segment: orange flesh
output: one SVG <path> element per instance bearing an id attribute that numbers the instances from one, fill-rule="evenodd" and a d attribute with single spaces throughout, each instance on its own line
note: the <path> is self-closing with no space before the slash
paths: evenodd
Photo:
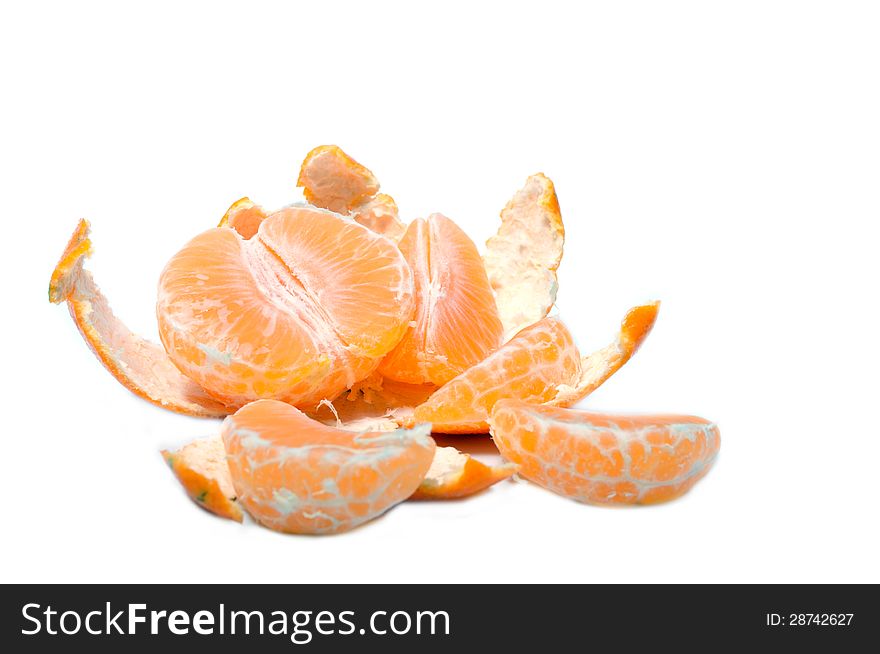
<path id="1" fill-rule="evenodd" d="M 223 417 L 233 410 L 206 393 L 202 388 L 180 373 L 161 346 L 139 336 L 128 329 L 115 315 L 89 272 L 83 268 L 84 261 L 92 253 L 88 221 L 80 220 L 51 278 L 49 296 L 53 303 L 67 302 L 71 316 L 86 342 L 107 370 L 130 391 L 156 405 L 183 414 L 200 417 Z"/>
<path id="2" fill-rule="evenodd" d="M 244 407 L 224 421 L 221 431 L 228 455 L 230 470 L 239 501 L 256 520 L 270 529 L 292 533 L 321 534 L 345 531 L 376 517 L 413 494 L 424 478 L 433 460 L 435 445 L 427 425 L 387 432 L 351 432 L 329 427 L 310 419 L 292 406 L 274 400 L 260 400 Z"/>
<path id="3" fill-rule="evenodd" d="M 416 301 L 415 319 L 397 346 L 383 361 L 379 369 L 382 374 L 391 379 L 412 384 L 443 384 L 483 359 L 500 345 L 502 328 L 488 279 L 475 245 L 453 221 L 439 214 L 433 214 L 426 220 L 419 219 L 412 222 L 398 245 L 413 271 Z"/>
<path id="4" fill-rule="evenodd" d="M 632 357 L 649 333 L 656 319 L 659 301 L 631 309 L 624 319 L 615 342 L 585 357 L 580 356 L 569 331 L 557 317 L 546 318 L 522 330 L 501 348 L 442 387 L 414 411 L 413 419 L 420 422 L 431 422 L 436 433 L 487 433 L 488 427 L 487 418 L 495 402 L 503 398 L 513 398 L 540 404 L 570 406 L 584 398 L 600 386 Z"/>
<path id="5" fill-rule="evenodd" d="M 315 208 L 289 207 L 262 220 L 256 235 L 247 241 L 232 229 L 214 228 L 192 239 L 166 266 L 160 280 L 157 310 L 161 340 L 175 365 L 209 393 L 234 407 L 259 398 L 277 398 L 312 409 L 323 399 L 332 398 L 371 373 L 402 336 L 413 311 L 412 274 L 398 249 L 388 240 L 341 216 Z"/>
<path id="6" fill-rule="evenodd" d="M 434 432 L 447 433 L 486 433 L 488 429 L 487 419 L 493 405 L 501 398 L 514 397 L 540 403 L 552 401 L 557 396 L 557 387 L 561 384 L 575 384 L 580 376 L 580 357 L 570 333 L 559 318 L 549 317 L 521 331 L 498 350 L 442 387 L 414 411 L 414 421 L 432 423 Z"/>
<path id="7" fill-rule="evenodd" d="M 556 493 L 582 502 L 601 504 L 648 504 L 671 500 L 683 494 L 707 473 L 720 447 L 720 435 L 717 426 L 703 418 L 674 415 L 651 415 L 635 416 L 602 414 L 531 404 L 517 400 L 502 400 L 495 404 L 490 420 L 493 439 L 504 457 L 520 466 L 520 475 Z"/>

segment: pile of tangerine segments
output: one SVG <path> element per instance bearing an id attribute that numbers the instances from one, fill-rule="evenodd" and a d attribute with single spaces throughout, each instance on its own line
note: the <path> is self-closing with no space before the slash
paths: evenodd
<path id="1" fill-rule="evenodd" d="M 232 205 L 217 226 L 193 238 L 166 264 L 159 282 L 157 313 L 161 346 L 132 333 L 113 313 L 84 263 L 91 252 L 88 223 L 81 219 L 51 278 L 49 300 L 67 303 L 79 331 L 107 369 L 132 392 L 165 409 L 193 416 L 224 419 L 218 436 L 195 441 L 164 456 L 191 498 L 215 514 L 241 522 L 245 512 L 267 528 L 290 533 L 339 533 L 369 521 L 403 500 L 459 498 L 474 494 L 516 473 L 561 495 L 591 504 L 655 503 L 681 496 L 709 470 L 721 444 L 717 426 L 693 416 L 598 414 L 570 408 L 597 388 L 632 357 L 655 323 L 659 302 L 637 306 L 626 313 L 615 341 L 583 357 L 565 323 L 551 313 L 565 234 L 553 183 L 542 174 L 532 175 L 502 210 L 498 233 L 487 241 L 484 256 L 456 223 L 439 213 L 403 224 L 393 198 L 380 192 L 375 176 L 336 146 L 321 146 L 308 153 L 297 180 L 307 200 L 270 213 L 244 197 Z M 490 434 L 506 463 L 491 467 L 452 447 L 437 447 L 431 434 Z"/>

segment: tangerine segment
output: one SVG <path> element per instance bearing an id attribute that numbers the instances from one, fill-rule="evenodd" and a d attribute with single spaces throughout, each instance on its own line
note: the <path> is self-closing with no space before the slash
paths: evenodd
<path id="1" fill-rule="evenodd" d="M 653 415 L 635 416 L 603 414 L 531 404 L 517 400 L 501 400 L 494 406 L 490 420 L 493 439 L 504 457 L 520 465 L 520 475 L 556 493 L 582 502 L 600 504 L 648 504 L 671 500 L 683 494 L 707 473 L 720 447 L 720 434 L 716 425 L 702 418 L 676 415 Z"/>
<path id="2" fill-rule="evenodd" d="M 255 204 L 248 197 L 243 197 L 232 204 L 226 212 L 217 227 L 228 227 L 233 229 L 239 233 L 244 239 L 250 239 L 257 233 L 259 226 L 268 215 L 260 206 Z"/>
<path id="3" fill-rule="evenodd" d="M 242 522 L 243 514 L 236 501 L 236 496 L 227 462 L 225 448 L 220 437 L 213 437 L 194 441 L 175 451 L 162 450 L 162 455 L 192 500 L 205 509 L 221 517 Z"/>
<path id="4" fill-rule="evenodd" d="M 161 346 L 133 333 L 114 315 L 105 296 L 101 292 L 89 271 L 84 268 L 84 262 L 92 252 L 89 223 L 83 219 L 78 223 L 50 280 L 49 298 L 52 303 L 67 302 L 71 316 L 86 342 L 107 370 L 130 391 L 156 405 L 176 412 L 199 417 L 223 417 L 232 411 L 210 396 L 175 367 Z"/>
<path id="5" fill-rule="evenodd" d="M 406 328 L 415 308 L 412 272 L 397 247 L 386 239 L 350 220 L 329 212 L 306 208 L 287 208 L 276 213 L 261 226 L 260 238 L 323 310 L 342 338 L 354 352 L 371 357 L 382 357 L 396 346 Z"/>
<path id="6" fill-rule="evenodd" d="M 561 384 L 574 385 L 581 376 L 580 357 L 572 336 L 561 320 L 555 317 L 548 317 L 522 330 L 503 346 L 479 363 L 464 372 L 436 391 L 427 401 L 415 408 L 413 421 L 432 423 L 434 431 L 440 433 L 486 433 L 488 429 L 487 419 L 495 402 L 502 398 L 517 398 L 537 403 L 551 402 L 557 396 L 557 389 Z"/>
<path id="7" fill-rule="evenodd" d="M 378 193 L 380 186 L 372 172 L 360 164 L 335 145 L 318 146 L 308 153 L 301 167 L 297 185 L 303 188 L 304 195 L 308 202 L 316 206 L 344 214 L 349 214 L 359 223 L 394 240 L 398 240 L 404 233 L 405 227 L 398 218 L 397 205 L 390 196 Z"/>
<path id="8" fill-rule="evenodd" d="M 443 384 L 483 359 L 500 345 L 502 327 L 486 273 L 475 245 L 455 223 L 441 214 L 432 214 L 427 220 L 417 219 L 411 223 L 398 246 L 414 272 L 416 306 L 415 319 L 398 345 L 383 361 L 379 370 L 387 378 L 413 384 Z"/>
<path id="9" fill-rule="evenodd" d="M 432 500 L 455 499 L 475 494 L 513 475 L 518 469 L 518 465 L 507 463 L 497 466 L 489 466 L 453 447 L 437 447 L 430 469 L 415 493 L 410 499 L 417 500 Z"/>
<path id="10" fill-rule="evenodd" d="M 555 302 L 558 286 L 556 272 L 561 261 L 565 234 L 558 202 L 552 180 L 539 173 L 528 178 L 523 188 L 517 192 L 501 212 L 501 224 L 495 236 L 488 239 L 484 260 L 489 279 L 495 292 L 499 314 L 506 334 L 510 335 L 546 316 Z"/>
<path id="11" fill-rule="evenodd" d="M 177 368 L 213 395 L 235 407 L 260 398 L 277 398 L 312 408 L 322 399 L 334 397 L 371 373 L 401 338 L 414 309 L 412 273 L 396 245 L 341 215 L 309 207 L 288 207 L 263 220 L 255 237 L 245 240 L 236 231 L 217 227 L 194 238 L 167 264 L 160 279 L 157 312 L 161 339 Z"/>
<path id="12" fill-rule="evenodd" d="M 247 405 L 225 420 L 221 432 L 227 450 L 230 469 L 239 500 L 255 519 L 271 529 L 292 533 L 322 534 L 346 531 L 376 517 L 414 493 L 431 465 L 435 448 L 428 425 L 386 432 L 351 432 L 332 428 L 312 420 L 294 407 L 278 401 L 262 400 Z"/>
<path id="13" fill-rule="evenodd" d="M 624 318 L 617 339 L 613 343 L 583 358 L 581 362 L 582 375 L 575 385 L 561 385 L 557 396 L 551 403 L 557 406 L 571 406 L 593 392 L 626 363 L 638 349 L 654 326 L 661 302 L 657 301 L 631 308 Z"/>

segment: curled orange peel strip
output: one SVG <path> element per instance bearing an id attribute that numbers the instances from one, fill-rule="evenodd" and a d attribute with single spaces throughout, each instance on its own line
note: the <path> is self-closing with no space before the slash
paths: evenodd
<path id="1" fill-rule="evenodd" d="M 495 294 L 499 315 L 508 338 L 527 326 L 533 324 L 546 316 L 555 302 L 558 288 L 557 271 L 562 258 L 565 232 L 557 196 L 552 181 L 543 174 L 539 173 L 529 177 L 523 187 L 514 195 L 501 212 L 501 223 L 496 234 L 487 240 L 484 264 Z"/>
<path id="2" fill-rule="evenodd" d="M 130 391 L 156 405 L 183 414 L 200 417 L 222 417 L 233 411 L 208 395 L 174 366 L 161 346 L 131 332 L 113 313 L 90 273 L 83 264 L 92 251 L 89 222 L 81 219 L 50 278 L 49 300 L 56 304 L 66 301 L 71 315 L 82 336 L 106 369 Z"/>
<path id="3" fill-rule="evenodd" d="M 557 397 L 548 404 L 563 407 L 569 407 L 587 396 L 598 388 L 619 369 L 626 364 L 639 348 L 655 324 L 660 305 L 659 301 L 637 306 L 629 310 L 623 320 L 616 340 L 607 346 L 581 358 L 581 376 L 575 385 L 559 385 Z"/>
<path id="4" fill-rule="evenodd" d="M 357 206 L 369 200 L 379 192 L 380 184 L 371 171 L 356 161 L 335 145 L 324 145 L 312 149 L 306 156 L 302 164 L 296 186 L 302 187 L 306 200 L 311 204 L 343 214 L 347 213 Z"/>
<path id="5" fill-rule="evenodd" d="M 259 226 L 268 215 L 260 206 L 255 204 L 247 197 L 243 197 L 232 204 L 226 212 L 217 227 L 228 227 L 233 229 L 239 233 L 244 239 L 250 239 L 257 233 Z"/>
<path id="6" fill-rule="evenodd" d="M 506 463 L 496 466 L 490 466 L 453 447 L 437 447 L 432 463 L 425 478 L 410 499 L 415 500 L 442 500 L 463 498 L 477 493 L 511 476 L 517 472 L 519 466 L 512 463 Z"/>
<path id="7" fill-rule="evenodd" d="M 312 205 L 350 216 L 357 222 L 396 241 L 402 237 L 406 228 L 399 219 L 397 205 L 389 195 L 379 193 L 380 184 L 372 172 L 352 158 L 336 145 L 323 145 L 315 148 L 307 154 L 302 164 L 297 182 L 297 187 L 302 187 L 305 198 Z"/>
<path id="8" fill-rule="evenodd" d="M 239 522 L 243 522 L 243 512 L 236 500 L 236 495 L 226 458 L 225 448 L 220 436 L 196 440 L 175 451 L 163 450 L 162 455 L 190 498 L 199 506 L 221 517 Z"/>

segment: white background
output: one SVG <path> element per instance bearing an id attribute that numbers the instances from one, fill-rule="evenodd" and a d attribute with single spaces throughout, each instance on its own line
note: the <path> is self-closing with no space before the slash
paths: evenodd
<path id="1" fill-rule="evenodd" d="M 747 582 L 880 581 L 878 525 L 878 220 L 880 216 L 880 17 L 875 2 L 518 3 L 147 3 L 137 10 L 114 3 L 23 3 L 0 10 L 0 174 L 3 212 L 2 481 L 5 496 L 0 553 L 1 581 L 239 582 L 432 581 Z M 375 172 L 408 219 L 439 210 L 459 222 L 479 245 L 494 231 L 500 208 L 532 172 L 543 171 L 555 181 L 568 233 L 557 307 L 585 350 L 609 343 L 626 308 L 647 299 L 664 300 L 657 326 L 640 353 L 585 404 L 599 410 L 695 412 L 719 423 L 723 448 L 715 469 L 684 499 L 654 508 L 606 509 L 579 505 L 526 483 L 508 482 L 465 502 L 404 504 L 364 528 L 336 537 L 294 537 L 214 518 L 188 502 L 157 451 L 217 431 L 219 422 L 185 418 L 153 408 L 118 385 L 89 352 L 64 309 L 45 301 L 49 275 L 79 216 L 91 219 L 96 253 L 89 265 L 119 316 L 138 332 L 155 336 L 155 285 L 164 262 L 190 237 L 215 224 L 230 203 L 244 194 L 271 208 L 299 199 L 294 180 L 305 152 L 323 143 L 337 143 Z"/>

